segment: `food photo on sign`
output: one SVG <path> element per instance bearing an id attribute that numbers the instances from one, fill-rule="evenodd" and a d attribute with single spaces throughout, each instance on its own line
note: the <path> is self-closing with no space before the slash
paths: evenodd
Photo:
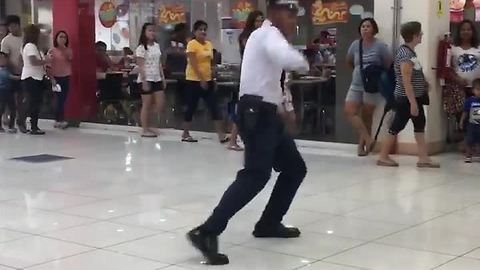
<path id="1" fill-rule="evenodd" d="M 232 12 L 232 27 L 238 29 L 243 29 L 245 26 L 246 21 L 248 16 L 251 12 L 255 10 L 255 6 L 251 1 L 245 0 L 238 0 L 233 3 L 231 10 Z"/>
<path id="2" fill-rule="evenodd" d="M 118 50 L 129 45 L 130 41 L 129 20 L 129 12 L 130 8 L 129 4 L 129 0 L 108 1 L 96 0 L 95 4 L 96 20 L 96 40 L 105 42 L 109 50 Z"/>
<path id="3" fill-rule="evenodd" d="M 349 14 L 348 5 L 346 1 L 326 2 L 321 0 L 317 0 L 312 4 L 311 13 L 312 21 L 313 25 L 322 25 L 338 23 L 344 23 L 348 22 L 348 18 Z"/>
<path id="4" fill-rule="evenodd" d="M 185 5 L 181 4 L 164 4 L 160 6 L 158 11 L 159 15 L 158 16 L 159 24 L 164 25 L 174 25 L 180 23 L 185 23 L 186 21 L 186 14 Z"/>

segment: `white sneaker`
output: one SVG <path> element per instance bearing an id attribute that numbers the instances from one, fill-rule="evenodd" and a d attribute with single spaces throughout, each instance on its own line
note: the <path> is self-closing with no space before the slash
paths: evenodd
<path id="1" fill-rule="evenodd" d="M 61 126 L 61 122 L 55 122 L 54 124 L 54 128 L 60 128 Z"/>

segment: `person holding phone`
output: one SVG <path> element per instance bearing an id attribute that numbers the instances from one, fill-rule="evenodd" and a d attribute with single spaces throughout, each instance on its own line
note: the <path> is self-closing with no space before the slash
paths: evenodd
<path id="1" fill-rule="evenodd" d="M 65 104 L 69 92 L 71 71 L 72 51 L 69 47 L 69 39 L 68 34 L 64 31 L 59 31 L 55 36 L 53 44 L 55 46 L 47 53 L 52 60 L 52 67 L 53 83 L 60 85 L 59 92 L 55 92 L 56 100 L 55 122 L 54 127 L 64 129 L 68 127 L 68 124 L 65 120 Z"/>

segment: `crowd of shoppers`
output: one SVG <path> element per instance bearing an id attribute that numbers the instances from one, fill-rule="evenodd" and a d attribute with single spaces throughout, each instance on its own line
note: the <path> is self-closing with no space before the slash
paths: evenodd
<path id="1" fill-rule="evenodd" d="M 1 71 L 0 115 L 8 111 L 8 133 L 16 133 L 15 120 L 18 115 L 16 123 L 19 131 L 33 135 L 42 135 L 46 133 L 38 127 L 38 122 L 45 92 L 55 90 L 56 105 L 55 110 L 55 128 L 66 128 L 68 124 L 64 121 L 65 103 L 68 95 L 71 70 L 72 52 L 69 48 L 68 34 L 64 31 L 59 31 L 55 36 L 53 48 L 45 55 L 43 48 L 47 47 L 47 38 L 43 37 L 40 28 L 35 25 L 27 25 L 22 32 L 20 17 L 11 14 L 0 28 L 2 37 L 0 50 L 2 54 L 0 61 Z M 30 116 L 30 125 L 28 128 L 26 120 Z M 4 35 L 5 29 L 8 34 Z M 0 128 L 0 132 L 5 129 Z"/>
<path id="2" fill-rule="evenodd" d="M 353 70 L 351 83 L 345 99 L 344 113 L 358 134 L 358 156 L 367 156 L 373 148 L 372 127 L 373 115 L 382 98 L 378 81 L 382 74 L 392 68 L 396 78 L 394 110 L 395 114 L 382 148 L 377 164 L 383 166 L 399 166 L 389 155 L 397 137 L 409 120 L 413 121 L 419 156 L 418 167 L 440 167 L 428 157 L 424 132 L 426 119 L 423 106 L 428 105 L 428 86 L 414 48 L 422 41 L 421 25 L 415 21 L 402 25 L 402 36 L 406 43 L 396 50 L 393 57 L 385 43 L 376 37 L 380 29 L 373 18 L 364 18 L 358 26 L 359 38 L 352 43 L 347 54 L 347 66 Z M 142 137 L 158 137 L 149 120 L 152 113 L 162 114 L 165 99 L 166 79 L 165 72 L 177 79 L 177 92 L 184 105 L 183 142 L 198 142 L 191 135 L 192 121 L 201 97 L 211 114 L 220 143 L 229 142 L 227 149 L 238 151 L 243 150 L 238 143 L 238 133 L 235 114 L 238 96 L 232 96 L 229 113 L 232 121 L 231 136 L 225 135 L 221 113 L 217 104 L 214 79 L 214 49 L 207 37 L 208 24 L 198 20 L 193 26 L 193 35 L 190 39 L 186 24 L 175 25 L 170 46 L 165 50 L 166 58 L 155 38 L 155 24 L 147 23 L 143 26 L 138 46 L 134 51 L 125 47 L 122 64 L 125 68 L 136 67 L 137 81 L 142 101 L 141 117 Z M 6 120 L 7 130 L 0 126 L 0 132 L 17 133 L 15 122 L 20 132 L 35 135 L 45 134 L 38 126 L 38 119 L 45 91 L 55 91 L 55 128 L 65 129 L 69 124 L 65 121 L 65 106 L 69 92 L 73 53 L 69 46 L 69 37 L 67 31 L 58 31 L 53 37 L 53 47 L 44 55 L 45 41 L 38 26 L 28 25 L 22 30 L 19 16 L 11 15 L 0 26 L 0 112 Z M 456 113 L 459 128 L 469 134 L 466 139 L 469 147 L 466 161 L 471 160 L 472 150 L 471 130 L 475 130 L 475 120 L 470 118 L 476 113 L 475 80 L 480 78 L 480 53 L 478 33 L 473 22 L 465 20 L 458 25 L 451 51 L 451 73 L 445 86 L 453 98 L 446 101 Z M 115 65 L 107 53 L 107 45 L 99 40 L 96 44 L 96 68 L 99 81 L 105 80 L 107 73 L 115 69 Z M 249 14 L 245 27 L 238 40 L 242 56 L 249 36 L 262 25 L 264 18 L 262 12 L 256 11 Z M 164 69 L 163 61 L 171 62 L 169 70 Z M 25 121 L 30 116 L 29 127 Z"/>

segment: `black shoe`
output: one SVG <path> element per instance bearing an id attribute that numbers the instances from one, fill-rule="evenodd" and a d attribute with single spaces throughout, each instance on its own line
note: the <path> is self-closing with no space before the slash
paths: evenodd
<path id="1" fill-rule="evenodd" d="M 213 235 L 209 235 L 203 232 L 198 228 L 197 228 L 187 233 L 187 237 L 191 242 L 194 247 L 200 251 L 207 261 L 207 264 L 212 265 L 224 265 L 229 264 L 229 260 L 227 256 L 223 254 L 218 253 L 218 240 L 217 236 Z"/>
<path id="2" fill-rule="evenodd" d="M 264 226 L 258 225 L 255 228 L 255 229 L 252 234 L 257 238 L 297 238 L 299 237 L 301 233 L 299 229 L 294 227 L 286 227 L 282 224 L 279 224 L 275 226 L 262 227 Z"/>
<path id="3" fill-rule="evenodd" d="M 31 135 L 44 135 L 45 133 L 45 132 L 39 129 L 32 129 L 30 132 Z"/>
<path id="4" fill-rule="evenodd" d="M 0 127 L 0 133 L 5 133 L 6 132 L 4 128 L 2 127 Z"/>
<path id="5" fill-rule="evenodd" d="M 25 134 L 29 132 L 29 130 L 25 127 L 27 126 L 22 125 L 18 125 L 18 128 L 21 133 Z"/>

